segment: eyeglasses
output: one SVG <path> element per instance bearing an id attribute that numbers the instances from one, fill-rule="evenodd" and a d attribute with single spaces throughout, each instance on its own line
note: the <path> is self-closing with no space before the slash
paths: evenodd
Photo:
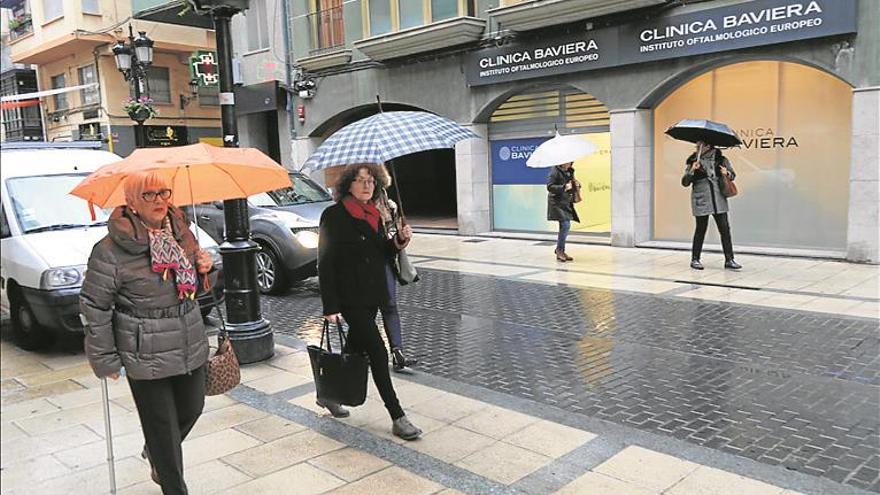
<path id="1" fill-rule="evenodd" d="M 172 195 L 172 190 L 167 188 L 157 191 L 146 191 L 142 193 L 142 197 L 144 201 L 149 202 L 154 202 L 157 197 L 167 201 Z"/>
<path id="2" fill-rule="evenodd" d="M 370 178 L 371 179 L 363 179 L 359 178 L 354 181 L 361 185 L 366 186 L 375 186 L 376 183 L 374 179 Z"/>

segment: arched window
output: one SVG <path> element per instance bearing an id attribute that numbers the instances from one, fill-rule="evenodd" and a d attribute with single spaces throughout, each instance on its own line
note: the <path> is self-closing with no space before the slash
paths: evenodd
<path id="1" fill-rule="evenodd" d="M 724 151 L 736 171 L 740 195 L 729 201 L 734 245 L 830 250 L 845 250 L 846 241 L 851 135 L 852 92 L 850 86 L 826 72 L 801 64 L 777 61 L 749 61 L 717 68 L 692 79 L 665 98 L 654 110 L 654 238 L 660 240 L 689 241 L 693 232 L 689 191 L 679 185 L 687 156 L 693 152 L 693 146 L 664 136 L 664 130 L 682 118 L 708 119 L 726 123 L 738 132 L 745 145 Z M 719 243 L 714 229 L 710 229 L 710 242 Z"/>

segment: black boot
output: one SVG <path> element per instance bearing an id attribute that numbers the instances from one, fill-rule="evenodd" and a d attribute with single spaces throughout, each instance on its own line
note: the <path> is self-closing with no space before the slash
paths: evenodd
<path id="1" fill-rule="evenodd" d="M 418 362 L 417 360 L 407 359 L 404 355 L 401 348 L 397 347 L 392 348 L 393 371 L 401 371 L 405 368 L 417 364 Z"/>
<path id="2" fill-rule="evenodd" d="M 693 269 L 698 270 L 702 270 L 705 268 L 704 267 L 700 261 L 701 260 L 695 259 L 691 261 L 690 266 Z"/>
<path id="3" fill-rule="evenodd" d="M 724 268 L 727 269 L 735 270 L 739 270 L 743 267 L 742 266 L 732 259 L 725 261 Z"/>

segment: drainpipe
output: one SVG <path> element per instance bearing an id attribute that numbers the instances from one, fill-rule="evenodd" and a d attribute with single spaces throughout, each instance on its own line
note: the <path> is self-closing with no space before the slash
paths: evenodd
<path id="1" fill-rule="evenodd" d="M 288 130 L 291 142 L 291 152 L 293 147 L 293 140 L 296 136 L 296 131 L 293 113 L 293 102 L 294 94 L 289 90 L 292 86 L 291 75 L 291 70 L 292 66 L 290 58 L 291 47 L 290 42 L 288 0 L 276 0 L 281 2 L 282 6 L 282 13 L 284 48 L 285 74 L 285 90 L 289 96 L 286 99 L 286 109 L 288 120 Z"/>

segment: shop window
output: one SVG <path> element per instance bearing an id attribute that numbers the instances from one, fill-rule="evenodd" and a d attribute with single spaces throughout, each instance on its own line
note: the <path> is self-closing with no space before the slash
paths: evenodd
<path id="1" fill-rule="evenodd" d="M 98 15 L 102 14 L 101 13 L 100 8 L 100 0 L 82 0 L 82 9 L 83 13 Z"/>
<path id="2" fill-rule="evenodd" d="M 247 27 L 248 45 L 248 51 L 254 51 L 269 48 L 270 44 L 268 25 L 268 17 L 265 0 L 251 0 L 249 8 L 245 13 Z"/>
<path id="3" fill-rule="evenodd" d="M 79 82 L 79 85 L 89 84 L 97 82 L 96 72 L 94 63 L 77 69 Z M 97 87 L 86 89 L 80 90 L 81 105 L 90 105 L 99 103 L 99 92 Z"/>
<path id="4" fill-rule="evenodd" d="M 608 236 L 611 226 L 611 191 L 610 118 L 607 107 L 591 95 L 567 86 L 515 95 L 500 104 L 490 116 L 488 129 L 491 145 L 493 229 L 502 231 L 555 232 L 558 224 L 546 220 L 547 210 L 546 178 L 551 169 L 528 168 L 526 162 L 533 150 L 553 135 L 555 129 L 564 134 L 575 134 L 596 146 L 596 152 L 575 162 L 576 179 L 581 182 L 584 200 L 575 206 L 582 222 L 572 224 L 572 231 Z"/>
<path id="5" fill-rule="evenodd" d="M 683 118 L 710 119 L 728 124 L 738 133 L 745 145 L 724 151 L 736 172 L 740 195 L 729 201 L 734 244 L 767 247 L 836 250 L 845 249 L 848 207 L 852 99 L 850 86 L 825 72 L 796 63 L 772 61 L 753 61 L 726 66 L 703 74 L 682 85 L 655 108 L 654 115 L 654 235 L 657 240 L 689 242 L 693 232 L 689 191 L 679 185 L 686 157 L 693 152 L 693 145 L 673 140 L 662 134 L 668 127 Z M 719 244 L 716 231 L 710 228 L 708 242 Z"/>
<path id="6" fill-rule="evenodd" d="M 422 0 L 399 0 L 398 3 L 400 16 L 399 29 L 404 29 L 418 26 L 424 23 L 424 10 Z"/>
<path id="7" fill-rule="evenodd" d="M 43 12 L 44 18 L 43 22 L 47 22 L 49 21 L 63 16 L 64 13 L 63 8 L 63 0 L 42 0 L 43 8 Z"/>
<path id="8" fill-rule="evenodd" d="M 67 109 L 68 107 L 67 92 L 53 95 L 54 111 Z M 52 76 L 50 80 L 52 89 L 57 89 L 66 87 L 66 78 L 65 74 L 58 74 L 60 75 Z"/>
<path id="9" fill-rule="evenodd" d="M 157 103 L 171 104 L 171 94 L 169 69 L 164 67 L 150 66 L 148 70 L 148 85 L 150 97 Z"/>

